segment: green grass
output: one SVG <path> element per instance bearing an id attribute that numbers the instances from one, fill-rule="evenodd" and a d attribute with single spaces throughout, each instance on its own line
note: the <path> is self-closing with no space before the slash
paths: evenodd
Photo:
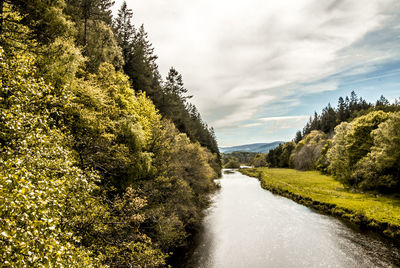
<path id="1" fill-rule="evenodd" d="M 241 170 L 244 174 L 256 177 L 261 173 L 261 181 L 263 188 L 265 188 L 289 197 L 294 196 L 301 196 L 296 201 L 324 210 L 319 204 L 328 204 L 332 214 L 335 214 L 351 220 L 356 216 L 362 216 L 368 223 L 371 227 L 378 227 L 386 229 L 388 227 L 381 227 L 389 224 L 392 230 L 383 230 L 389 233 L 390 237 L 400 235 L 400 200 L 393 197 L 382 196 L 378 196 L 374 194 L 360 193 L 353 192 L 346 188 L 340 183 L 329 176 L 323 175 L 315 171 L 309 171 L 305 172 L 289 169 L 280 169 L 258 168 L 254 169 Z M 342 213 L 334 213 L 333 208 L 337 211 L 343 209 Z M 301 199 L 310 199 L 306 202 L 301 202 Z"/>

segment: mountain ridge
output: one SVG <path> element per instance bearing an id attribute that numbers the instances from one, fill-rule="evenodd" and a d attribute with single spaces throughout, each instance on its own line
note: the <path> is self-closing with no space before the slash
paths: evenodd
<path id="1" fill-rule="evenodd" d="M 256 143 L 240 145 L 236 146 L 224 147 L 220 147 L 219 149 L 221 153 L 229 153 L 237 151 L 248 152 L 264 153 L 268 153 L 271 150 L 280 145 L 278 144 L 284 143 L 284 141 L 273 141 L 275 142 L 265 143 Z"/>

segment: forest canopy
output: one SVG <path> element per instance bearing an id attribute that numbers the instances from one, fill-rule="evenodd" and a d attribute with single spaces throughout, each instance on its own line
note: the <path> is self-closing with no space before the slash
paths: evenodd
<path id="1" fill-rule="evenodd" d="M 18 267 L 54 266 L 97 267 L 164 267 L 176 250 L 185 246 L 201 220 L 203 211 L 209 204 L 209 196 L 217 188 L 213 181 L 221 174 L 220 156 L 214 132 L 202 119 L 195 106 L 191 104 L 181 75 L 172 67 L 165 80 L 161 79 L 156 62 L 157 58 L 143 26 L 135 26 L 132 21 L 132 12 L 124 2 L 116 18 L 111 17 L 112 0 L 51 1 L 2 0 L 0 7 L 0 146 L 0 262 L 7 266 Z"/>

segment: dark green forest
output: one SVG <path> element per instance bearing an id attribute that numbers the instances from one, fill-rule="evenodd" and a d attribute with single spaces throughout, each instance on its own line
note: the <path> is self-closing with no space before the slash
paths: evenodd
<path id="1" fill-rule="evenodd" d="M 266 161 L 265 159 L 267 154 L 257 153 L 253 152 L 235 151 L 236 152 L 227 153 L 223 153 L 222 155 L 222 159 L 223 167 L 228 168 L 240 168 L 241 165 L 259 167 L 265 166 L 266 165 Z"/>
<path id="2" fill-rule="evenodd" d="M 222 154 L 222 161 L 224 165 L 224 166 L 228 166 L 228 164 L 229 162 L 234 163 L 239 163 L 235 166 L 242 164 L 243 165 L 252 165 L 252 163 L 254 159 L 258 153 L 250 152 L 236 151 L 238 152 L 226 153 Z"/>
<path id="3" fill-rule="evenodd" d="M 321 114 L 314 113 L 302 131 L 298 131 L 293 141 L 282 144 L 269 152 L 265 159 L 268 167 L 277 167 L 281 168 L 288 167 L 300 170 L 318 170 L 323 173 L 331 175 L 346 186 L 356 190 L 376 191 L 382 193 L 400 193 L 400 103 L 397 99 L 391 104 L 383 95 L 374 103 L 370 103 L 357 96 L 354 90 L 349 97 L 339 98 L 337 107 L 333 108 L 330 104 L 322 110 Z"/>
<path id="4" fill-rule="evenodd" d="M 214 132 L 202 119 L 196 107 L 192 104 L 182 77 L 176 69 L 171 68 L 167 76 L 162 79 L 156 63 L 157 57 L 143 25 L 134 25 L 132 11 L 124 2 L 115 18 L 111 15 L 112 0 L 0 0 L 0 7 L 0 211 L 0 263 L 8 267 L 165 267 L 178 248 L 185 247 L 201 221 L 204 209 L 208 207 L 210 194 L 217 190 L 213 180 L 221 175 L 221 160 Z"/>

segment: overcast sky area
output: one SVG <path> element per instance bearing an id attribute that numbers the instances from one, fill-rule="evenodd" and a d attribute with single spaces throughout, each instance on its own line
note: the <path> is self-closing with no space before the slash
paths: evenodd
<path id="1" fill-rule="evenodd" d="M 157 54 L 161 75 L 165 76 L 172 65 L 182 74 L 186 86 L 194 97 L 191 101 L 196 105 L 207 123 L 215 128 L 219 146 L 228 146 L 260 142 L 285 141 L 293 139 L 297 130 L 301 129 L 314 111 L 320 112 L 329 102 L 336 107 L 338 97 L 349 95 L 352 90 L 368 101 L 376 101 L 382 94 L 391 101 L 400 97 L 400 0 L 242 0 L 238 1 L 226 0 L 127 0 L 128 7 L 134 11 L 133 23 L 137 26 L 143 23 Z M 115 11 L 123 1 L 116 0 Z"/>

